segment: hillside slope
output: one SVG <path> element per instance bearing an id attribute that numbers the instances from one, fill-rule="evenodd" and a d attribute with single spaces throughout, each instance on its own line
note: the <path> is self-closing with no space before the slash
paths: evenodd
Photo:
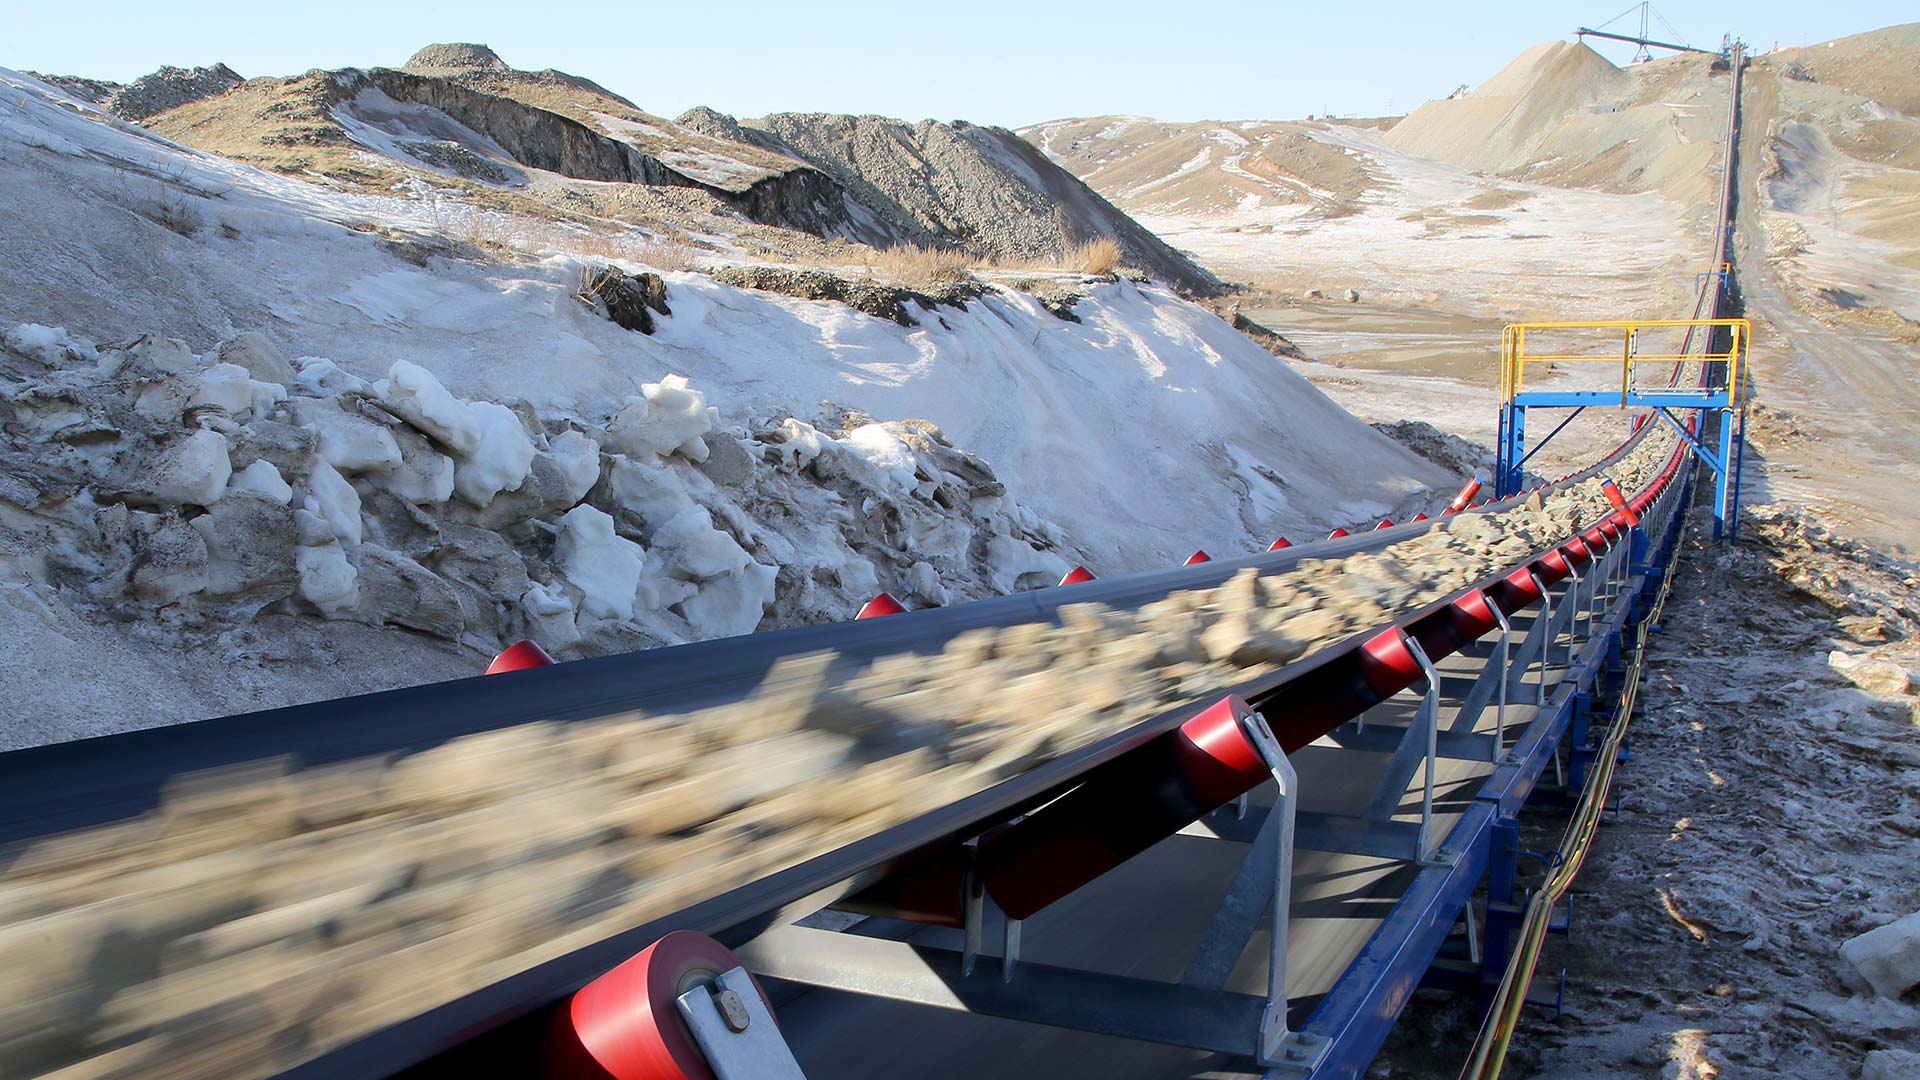
<path id="1" fill-rule="evenodd" d="M 489 646 L 514 629 L 572 619 L 583 650 L 621 648 L 849 614 L 863 591 L 888 586 L 930 603 L 1032 586 L 1079 560 L 1103 574 L 1173 565 L 1198 546 L 1224 555 L 1421 506 L 1453 478 L 1364 426 L 1221 319 L 1159 286 L 1091 280 L 1068 323 L 1027 293 L 995 287 L 905 325 L 844 306 L 725 286 L 702 272 L 667 271 L 664 313 L 653 335 L 625 331 L 580 301 L 582 261 L 558 251 L 508 261 L 434 240 L 440 207 L 433 192 L 347 193 L 180 146 L 27 77 L 0 70 L 11 107 L 0 118 L 0 331 L 7 355 L 0 390 L 15 410 L 0 445 L 20 482 L 0 486 L 0 609 L 18 662 L 0 684 L 57 735 L 279 704 L 477 671 Z M 476 553 L 505 544 L 542 589 L 488 579 L 472 611 L 459 602 Z M 599 577 L 560 543 L 612 550 L 638 577 Z M 259 605 L 187 602 L 254 577 L 271 586 Z M 52 690 L 34 671 L 89 672 L 102 700 Z M 140 552 L 164 536 L 185 560 L 183 574 Z"/>

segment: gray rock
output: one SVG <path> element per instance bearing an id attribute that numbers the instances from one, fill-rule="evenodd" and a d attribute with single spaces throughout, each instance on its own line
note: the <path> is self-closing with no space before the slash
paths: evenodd
<path id="1" fill-rule="evenodd" d="M 312 430 L 273 420 L 256 420 L 228 436 L 229 448 L 233 471 L 241 471 L 257 460 L 266 460 L 278 470 L 284 480 L 297 491 L 304 490 L 311 473 L 318 435 Z"/>
<path id="2" fill-rule="evenodd" d="M 716 484 L 725 487 L 737 487 L 746 483 L 753 473 L 753 457 L 737 438 L 722 432 L 710 432 L 704 437 L 708 448 L 708 458 L 695 467 Z"/>
<path id="3" fill-rule="evenodd" d="M 297 533 L 293 509 L 264 494 L 240 490 L 223 499 L 190 523 L 204 541 L 209 558 L 207 593 L 230 601 L 263 604 L 292 595 L 298 583 L 294 557 Z"/>
<path id="4" fill-rule="evenodd" d="M 232 363 L 247 369 L 251 377 L 256 380 L 291 387 L 295 386 L 296 373 L 293 367 L 262 333 L 255 331 L 245 331 L 220 343 L 216 351 L 221 362 Z"/>
<path id="5" fill-rule="evenodd" d="M 200 531 L 176 514 L 167 514 L 145 532 L 136 530 L 137 540 L 129 581 L 134 596 L 162 605 L 175 602 L 208 587 L 210 557 L 207 545 Z"/>
<path id="6" fill-rule="evenodd" d="M 540 451 L 533 457 L 528 476 L 518 489 L 501 493 L 494 497 L 485 508 L 475 508 L 462 501 L 449 502 L 448 511 L 453 520 L 466 522 L 488 529 L 501 529 L 569 509 L 574 504 L 572 484 L 551 453 Z"/>
<path id="7" fill-rule="evenodd" d="M 457 639 L 466 626 L 458 595 L 452 585 L 412 559 L 400 553 L 371 544 L 363 544 L 348 555 L 357 572 L 360 617 L 372 622 L 401 626 L 451 640 Z"/>

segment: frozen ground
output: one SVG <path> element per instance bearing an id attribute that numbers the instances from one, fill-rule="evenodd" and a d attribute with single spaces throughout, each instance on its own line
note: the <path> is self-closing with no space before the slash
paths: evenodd
<path id="1" fill-rule="evenodd" d="M 1662 310 L 1689 290 L 1696 242 L 1685 209 L 1653 193 L 1627 195 L 1494 180 L 1461 167 L 1395 150 L 1374 130 L 1334 127 L 1314 135 L 1366 161 L 1377 182 L 1355 200 L 1354 212 L 1326 218 L 1308 206 L 1261 206 L 1226 217 L 1184 218 L 1141 214 L 1142 222 L 1226 277 L 1288 292 L 1358 290 L 1363 299 L 1502 319 L 1632 317 Z"/>

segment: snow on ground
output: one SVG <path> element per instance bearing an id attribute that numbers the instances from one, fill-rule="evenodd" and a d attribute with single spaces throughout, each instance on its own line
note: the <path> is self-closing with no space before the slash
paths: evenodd
<path id="1" fill-rule="evenodd" d="M 520 224 L 417 183 L 390 196 L 343 195 L 174 145 L 25 77 L 0 70 L 0 322 L 19 343 L 6 390 L 38 404 L 15 449 L 28 455 L 72 417 L 47 402 L 79 394 L 93 411 L 123 409 L 116 359 L 126 356 L 183 409 L 154 420 L 180 484 L 144 494 L 141 513 L 67 565 L 114 573 L 164 531 L 172 516 L 296 521 L 283 597 L 243 618 L 154 619 L 167 602 L 65 594 L 34 549 L 52 533 L 72 546 L 100 480 L 87 453 L 67 465 L 86 491 L 56 515 L 37 505 L 6 547 L 7 612 L 21 664 L 4 675 L 11 689 L 43 672 L 94 671 L 104 683 L 40 714 L 25 742 L 475 672 L 488 649 L 524 628 L 565 645 L 568 618 L 628 626 L 582 649 L 625 647 L 749 630 L 779 568 L 826 582 L 820 596 L 771 611 L 775 621 L 845 617 L 864 590 L 913 581 L 924 604 L 1028 586 L 1078 560 L 1102 574 L 1169 565 L 1193 549 L 1258 550 L 1277 532 L 1312 535 L 1360 514 L 1404 514 L 1450 478 L 1375 433 L 1215 316 L 1154 286 L 1092 282 L 1069 324 L 1023 293 L 996 289 L 965 307 L 922 312 L 919 327 L 902 327 L 838 305 L 728 288 L 694 272 L 665 274 L 672 313 L 651 338 L 620 329 L 577 299 L 581 264 L 560 254 L 508 263 L 446 257 L 445 233 L 478 216 L 507 229 Z M 468 524 L 508 539 L 532 575 L 494 614 L 417 610 L 440 549 L 409 544 L 399 501 L 423 510 L 429 528 Z M 269 421 L 315 438 L 317 459 L 264 470 L 199 452 Z M 465 649 L 403 633 L 341 630 L 341 642 L 391 641 L 388 655 L 336 646 L 300 613 L 427 628 Z M 206 543 L 208 589 L 243 580 L 244 546 L 229 529 Z M 187 647 L 245 675 L 198 681 L 179 669 Z M 120 700 L 119 671 L 144 681 L 134 715 L 100 715 L 95 703 Z M 642 424 L 674 427 L 670 441 L 639 445 L 624 431 L 637 399 Z M 594 513 L 633 520 L 610 533 L 594 515 L 569 509 L 592 479 Z M 118 650 L 136 657 L 102 670 L 73 657 Z M 864 421 L 930 420 L 944 436 L 911 427 L 861 428 Z M 236 349 L 255 359 L 238 377 L 223 368 Z M 635 551 L 646 549 L 631 593 L 625 588 Z M 153 333 L 144 347 L 93 350 Z M 148 464 L 130 450 L 114 468 Z"/>
<path id="2" fill-rule="evenodd" d="M 1225 218 L 1180 218 L 1141 214 L 1139 220 L 1172 244 L 1229 278 L 1277 283 L 1296 288 L 1357 289 L 1366 297 L 1498 317 L 1621 318 L 1665 310 L 1660 304 L 1689 290 L 1698 237 L 1688 226 L 1686 209 L 1653 194 L 1626 195 L 1493 180 L 1454 165 L 1395 150 L 1374 130 L 1335 126 L 1313 136 L 1366 159 L 1381 183 L 1358 198 L 1359 212 L 1327 218 L 1306 205 L 1249 207 Z"/>

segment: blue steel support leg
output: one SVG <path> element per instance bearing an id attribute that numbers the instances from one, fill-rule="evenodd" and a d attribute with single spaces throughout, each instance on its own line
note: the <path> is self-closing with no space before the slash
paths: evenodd
<path id="1" fill-rule="evenodd" d="M 1734 416 L 1730 410 L 1722 410 L 1718 417 L 1718 459 L 1722 466 L 1717 473 L 1714 508 L 1714 540 L 1720 541 L 1727 527 L 1729 511 L 1737 515 L 1737 507 L 1729 507 L 1732 468 L 1728 467 L 1731 462 Z"/>
<path id="2" fill-rule="evenodd" d="M 1502 405 L 1500 420 L 1499 444 L 1497 448 L 1496 497 L 1503 498 L 1516 494 L 1523 487 L 1525 436 L 1525 407 L 1510 402 Z"/>
<path id="3" fill-rule="evenodd" d="M 1517 818 L 1503 814 L 1495 818 L 1490 831 L 1486 917 L 1482 946 L 1481 981 L 1481 1004 L 1485 1008 L 1511 960 L 1513 934 L 1518 928 L 1523 911 L 1519 900 L 1517 867 L 1519 851 L 1519 831 Z"/>
<path id="4" fill-rule="evenodd" d="M 1588 764 L 1595 754 L 1591 746 L 1590 724 L 1592 707 L 1591 691 L 1578 691 L 1573 696 L 1571 724 L 1569 732 L 1568 776 L 1564 798 L 1570 804 L 1576 802 L 1584 787 Z"/>

